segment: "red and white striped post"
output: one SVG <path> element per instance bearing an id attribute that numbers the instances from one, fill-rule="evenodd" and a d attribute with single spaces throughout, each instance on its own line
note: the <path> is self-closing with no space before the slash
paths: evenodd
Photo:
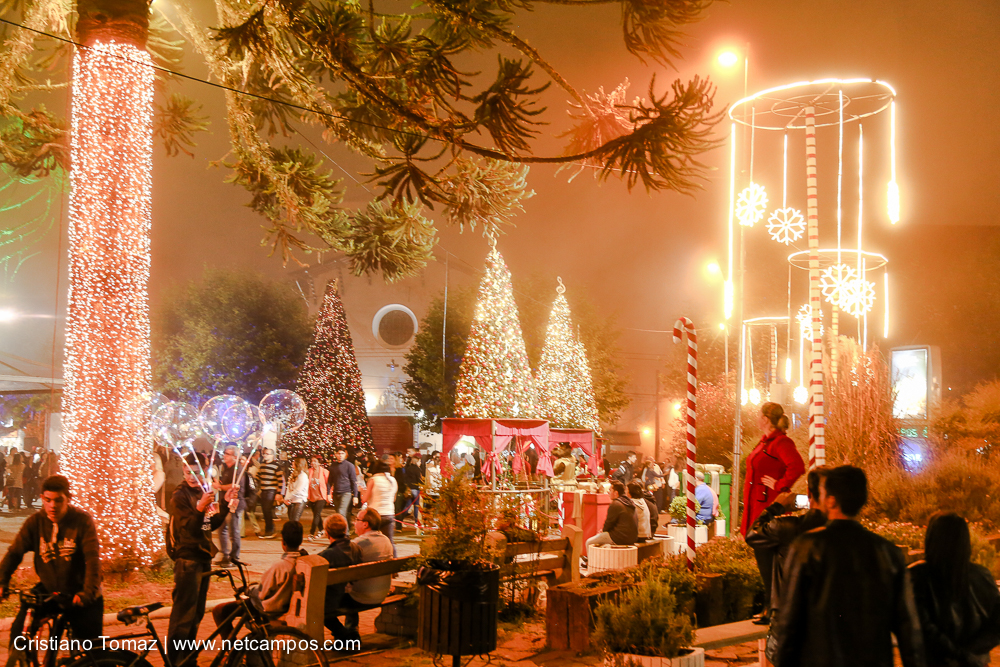
<path id="1" fill-rule="evenodd" d="M 823 370 L 821 304 L 819 252 L 817 168 L 815 117 L 815 107 L 806 107 L 805 114 L 807 197 L 807 230 L 809 254 L 809 276 L 811 319 L 811 341 L 809 419 L 809 468 L 825 465 L 824 377 Z"/>
<path id="2" fill-rule="evenodd" d="M 697 393 L 697 340 L 696 331 L 691 320 L 682 316 L 675 323 L 673 331 L 673 339 L 675 343 L 681 342 L 682 334 L 686 332 L 688 342 L 687 373 L 687 406 L 686 413 L 687 435 L 687 456 L 685 480 L 686 484 L 687 514 L 687 561 L 689 570 L 694 570 L 696 511 L 697 505 L 695 495 L 696 431 Z"/>

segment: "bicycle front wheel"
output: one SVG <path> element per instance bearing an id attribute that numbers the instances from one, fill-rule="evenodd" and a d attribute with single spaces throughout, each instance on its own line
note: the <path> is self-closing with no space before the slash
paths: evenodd
<path id="1" fill-rule="evenodd" d="M 321 643 L 302 631 L 288 626 L 271 626 L 266 630 L 266 635 L 259 637 L 260 643 L 257 651 L 234 652 L 227 667 L 328 667 L 328 661 L 321 648 Z"/>

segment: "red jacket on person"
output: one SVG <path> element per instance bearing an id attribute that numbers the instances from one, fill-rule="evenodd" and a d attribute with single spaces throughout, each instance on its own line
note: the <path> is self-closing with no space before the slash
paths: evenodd
<path id="1" fill-rule="evenodd" d="M 789 491 L 798 478 L 805 472 L 805 465 L 793 442 L 783 431 L 776 429 L 768 435 L 764 436 L 748 457 L 746 461 L 746 475 L 743 493 L 744 509 L 741 519 L 740 532 L 745 536 L 759 515 L 773 502 L 775 497 L 783 492 Z M 762 481 L 765 476 L 771 477 L 777 480 L 773 489 L 766 486 Z"/>

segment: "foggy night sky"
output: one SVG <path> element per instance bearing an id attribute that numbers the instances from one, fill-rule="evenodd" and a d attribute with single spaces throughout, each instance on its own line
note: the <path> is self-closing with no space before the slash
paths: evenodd
<path id="1" fill-rule="evenodd" d="M 996 227 L 1000 85 L 1000 5 L 994 0 L 929 1 L 841 0 L 735 0 L 710 7 L 705 19 L 688 30 L 677 72 L 640 62 L 624 50 L 617 5 L 572 8 L 542 5 L 516 22 L 517 34 L 527 39 L 583 93 L 613 88 L 627 77 L 633 82 L 628 96 L 644 96 L 653 73 L 660 91 L 673 79 L 707 74 L 718 86 L 718 109 L 743 96 L 743 67 L 722 70 L 715 58 L 724 47 L 750 48 L 749 92 L 796 81 L 829 77 L 867 77 L 886 80 L 898 90 L 897 157 L 903 222 L 891 229 L 883 211 L 889 162 L 884 150 L 888 113 L 866 125 L 866 247 L 889 255 L 893 294 L 893 328 L 888 345 L 927 343 L 944 346 L 944 379 L 967 389 L 977 380 L 993 378 L 1000 353 L 994 330 L 973 330 L 961 313 L 995 307 L 973 292 L 965 309 L 948 310 L 959 291 L 954 270 L 969 271 L 970 254 L 997 247 L 995 229 L 968 229 L 967 225 Z M 696 197 L 627 189 L 615 178 L 601 185 L 585 172 L 570 182 L 553 167 L 533 167 L 528 181 L 535 194 L 499 246 L 515 277 L 544 268 L 562 276 L 570 290 L 586 290 L 597 306 L 618 314 L 622 328 L 665 330 L 682 314 L 712 329 L 721 321 L 721 282 L 710 280 L 703 266 L 713 259 L 725 267 L 728 194 L 728 146 L 704 156 L 713 169 Z M 250 197 L 241 189 L 222 182 L 228 171 L 208 166 L 229 150 L 220 90 L 187 81 L 174 89 L 203 102 L 212 119 L 210 134 L 200 134 L 196 157 L 167 158 L 159 144 L 154 149 L 152 306 L 169 285 L 198 277 L 204 266 L 249 266 L 280 278 L 282 263 L 260 246 L 263 221 L 243 206 Z M 785 314 L 786 250 L 768 239 L 761 223 L 748 234 L 747 316 Z M 55 308 L 58 235 L 52 233 L 11 282 L 0 284 L 0 305 L 33 314 L 51 314 Z M 626 331 L 621 340 L 637 394 L 652 393 L 653 355 L 674 354 L 669 335 Z M 52 319 L 32 318 L 0 329 L 0 350 L 47 363 L 52 353 Z M 834 244 L 836 167 L 827 150 L 820 158 L 821 245 Z M 554 136 L 568 129 L 566 96 L 553 86 L 545 97 L 549 108 L 536 153 L 556 154 L 563 144 Z M 754 179 L 767 185 L 772 206 L 780 201 L 780 153 L 768 146 L 781 144 L 779 135 L 758 139 Z M 461 234 L 441 227 L 441 246 L 478 270 L 488 247 L 478 232 Z M 845 175 L 845 237 L 855 233 L 857 182 Z M 355 173 L 371 168 L 342 147 L 323 147 L 339 165 Z M 361 207 L 369 196 L 348 178 L 347 207 Z M 790 184 L 804 170 L 803 149 L 790 151 Z M 183 71 L 202 77 L 206 71 L 196 55 L 188 54 Z M 65 108 L 66 93 L 55 93 L 44 102 L 58 113 Z M 916 286 L 935 290 L 935 310 L 926 308 Z M 795 306 L 805 301 L 805 272 L 798 273 Z M 804 191 L 790 191 L 788 204 L 804 209 Z M 65 310 L 65 260 L 64 256 L 58 309 Z M 855 174 L 855 152 L 845 159 L 845 174 Z M 491 77 L 496 54 L 478 63 Z M 844 151 L 855 151 L 855 134 L 849 134 Z M 837 143 L 821 134 L 820 151 Z M 728 135 L 728 122 L 721 123 L 720 136 Z M 39 368 L 24 366 L 32 374 L 44 374 Z M 870 328 L 880 333 L 880 316 Z"/>

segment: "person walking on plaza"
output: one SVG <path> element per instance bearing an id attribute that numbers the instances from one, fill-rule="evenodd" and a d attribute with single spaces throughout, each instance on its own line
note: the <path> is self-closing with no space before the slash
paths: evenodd
<path id="1" fill-rule="evenodd" d="M 308 500 L 309 487 L 308 462 L 304 457 L 299 457 L 294 460 L 293 467 L 289 475 L 289 487 L 283 503 L 288 507 L 288 521 L 299 521 Z"/>
<path id="2" fill-rule="evenodd" d="M 22 454 L 19 452 L 15 452 L 9 470 L 7 487 L 9 508 L 13 511 L 19 511 L 23 485 L 23 477 L 24 467 Z"/>
<path id="3" fill-rule="evenodd" d="M 246 507 L 246 496 L 248 481 L 245 474 L 237 485 L 236 480 L 239 474 L 238 458 L 239 454 L 238 447 L 234 444 L 228 444 L 224 450 L 222 463 L 217 481 L 213 482 L 214 489 L 237 499 L 237 506 L 231 510 L 227 519 L 222 525 L 219 534 L 221 558 L 219 566 L 225 568 L 233 567 L 233 563 L 239 561 L 241 546 L 242 521 Z M 228 494 L 231 489 L 235 489 L 232 494 Z"/>
<path id="4" fill-rule="evenodd" d="M 785 563 L 785 584 L 774 634 L 777 645 L 775 667 L 894 667 L 893 634 L 904 667 L 925 667 L 925 657 L 921 629 L 905 559 L 897 546 L 863 527 L 855 518 L 867 501 L 868 488 L 865 473 L 859 468 L 847 465 L 830 469 L 820 484 L 819 505 L 829 519 L 825 526 L 801 535 L 792 545 Z"/>
<path id="5" fill-rule="evenodd" d="M 354 463 L 347 460 L 347 448 L 339 445 L 335 451 L 335 459 L 328 468 L 328 493 L 333 510 L 348 520 L 352 504 L 356 504 L 359 493 L 357 472 Z"/>
<path id="6" fill-rule="evenodd" d="M 245 476 L 247 481 L 246 492 L 246 508 L 244 517 L 251 526 L 256 534 L 260 534 L 260 527 L 256 515 L 256 509 L 259 503 L 260 495 L 260 490 L 258 476 L 260 460 L 259 455 L 259 449 L 249 457 L 242 455 L 239 462 L 240 469 L 246 468 Z M 242 536 L 245 537 L 247 531 L 244 525 Z"/>
<path id="7" fill-rule="evenodd" d="M 322 512 L 329 499 L 328 492 L 328 470 L 322 466 L 320 459 L 314 456 L 311 460 L 312 464 L 308 473 L 309 482 L 308 501 L 312 514 L 312 522 L 310 532 L 310 539 L 326 541 L 321 534 L 323 523 Z"/>
<path id="8" fill-rule="evenodd" d="M 270 448 L 264 448 L 262 455 L 263 461 L 258 468 L 258 480 L 260 484 L 260 502 L 265 523 L 264 532 L 261 539 L 271 539 L 275 538 L 274 527 L 274 519 L 275 499 L 283 490 L 285 483 L 285 479 L 280 462 L 276 461 L 274 450 Z"/>
<path id="9" fill-rule="evenodd" d="M 763 510 L 770 505 L 778 495 L 790 491 L 792 486 L 805 471 L 805 465 L 793 442 L 785 433 L 790 423 L 780 404 L 769 402 L 762 405 L 758 423 L 763 436 L 746 460 L 746 474 L 743 491 L 743 512 L 741 516 L 740 531 L 744 537 Z M 765 609 L 770 609 L 771 576 L 773 569 L 773 552 L 769 549 L 753 550 L 764 585 Z"/>
<path id="10" fill-rule="evenodd" d="M 34 551 L 33 567 L 39 580 L 33 590 L 50 594 L 60 593 L 69 604 L 64 613 L 75 640 L 94 640 L 102 635 L 104 606 L 100 560 L 100 546 L 95 522 L 90 514 L 72 505 L 69 480 L 61 474 L 45 478 L 41 486 L 42 508 L 25 520 L 0 563 L 0 600 L 8 597 L 11 577 L 20 565 L 25 554 Z M 27 609 L 21 606 L 11 625 L 11 642 L 23 632 Z"/>
<path id="11" fill-rule="evenodd" d="M 638 526 L 636 514 L 636 504 L 626 495 L 626 486 L 616 480 L 611 483 L 610 497 L 611 501 L 608 507 L 606 518 L 601 531 L 587 540 L 585 546 L 581 564 L 587 565 L 587 554 L 591 545 L 609 544 L 624 545 L 634 545 L 638 538 Z"/>
<path id="12" fill-rule="evenodd" d="M 980 667 L 989 663 L 991 650 L 1000 644 L 1000 594 L 990 570 L 971 561 L 972 549 L 969 529 L 966 520 L 954 512 L 937 512 L 929 518 L 925 539 L 925 559 L 913 564 L 909 568 L 927 656 L 927 667 Z"/>
<path id="13" fill-rule="evenodd" d="M 631 481 L 634 476 L 634 465 L 638 456 L 634 453 L 629 453 L 627 456 L 611 474 L 611 478 L 620 482 L 624 485 Z"/>
<path id="14" fill-rule="evenodd" d="M 394 540 L 395 524 L 395 508 L 394 503 L 398 487 L 397 483 L 390 471 L 389 463 L 379 462 L 375 465 L 373 473 L 361 495 L 362 502 L 371 508 L 375 509 L 382 518 L 382 524 L 380 530 L 392 543 L 393 557 L 396 557 L 396 549 Z"/>
<path id="15" fill-rule="evenodd" d="M 175 489 L 172 499 L 172 514 L 167 530 L 168 555 L 174 560 L 174 586 L 167 635 L 167 653 L 174 665 L 181 659 L 179 642 L 195 639 L 204 614 L 210 580 L 207 574 L 210 570 L 214 547 L 209 533 L 222 526 L 229 516 L 229 503 L 235 492 L 232 488 L 225 493 L 223 502 L 215 503 L 213 493 L 204 491 L 191 469 L 197 469 L 198 461 L 194 453 L 185 455 L 184 483 Z"/>

